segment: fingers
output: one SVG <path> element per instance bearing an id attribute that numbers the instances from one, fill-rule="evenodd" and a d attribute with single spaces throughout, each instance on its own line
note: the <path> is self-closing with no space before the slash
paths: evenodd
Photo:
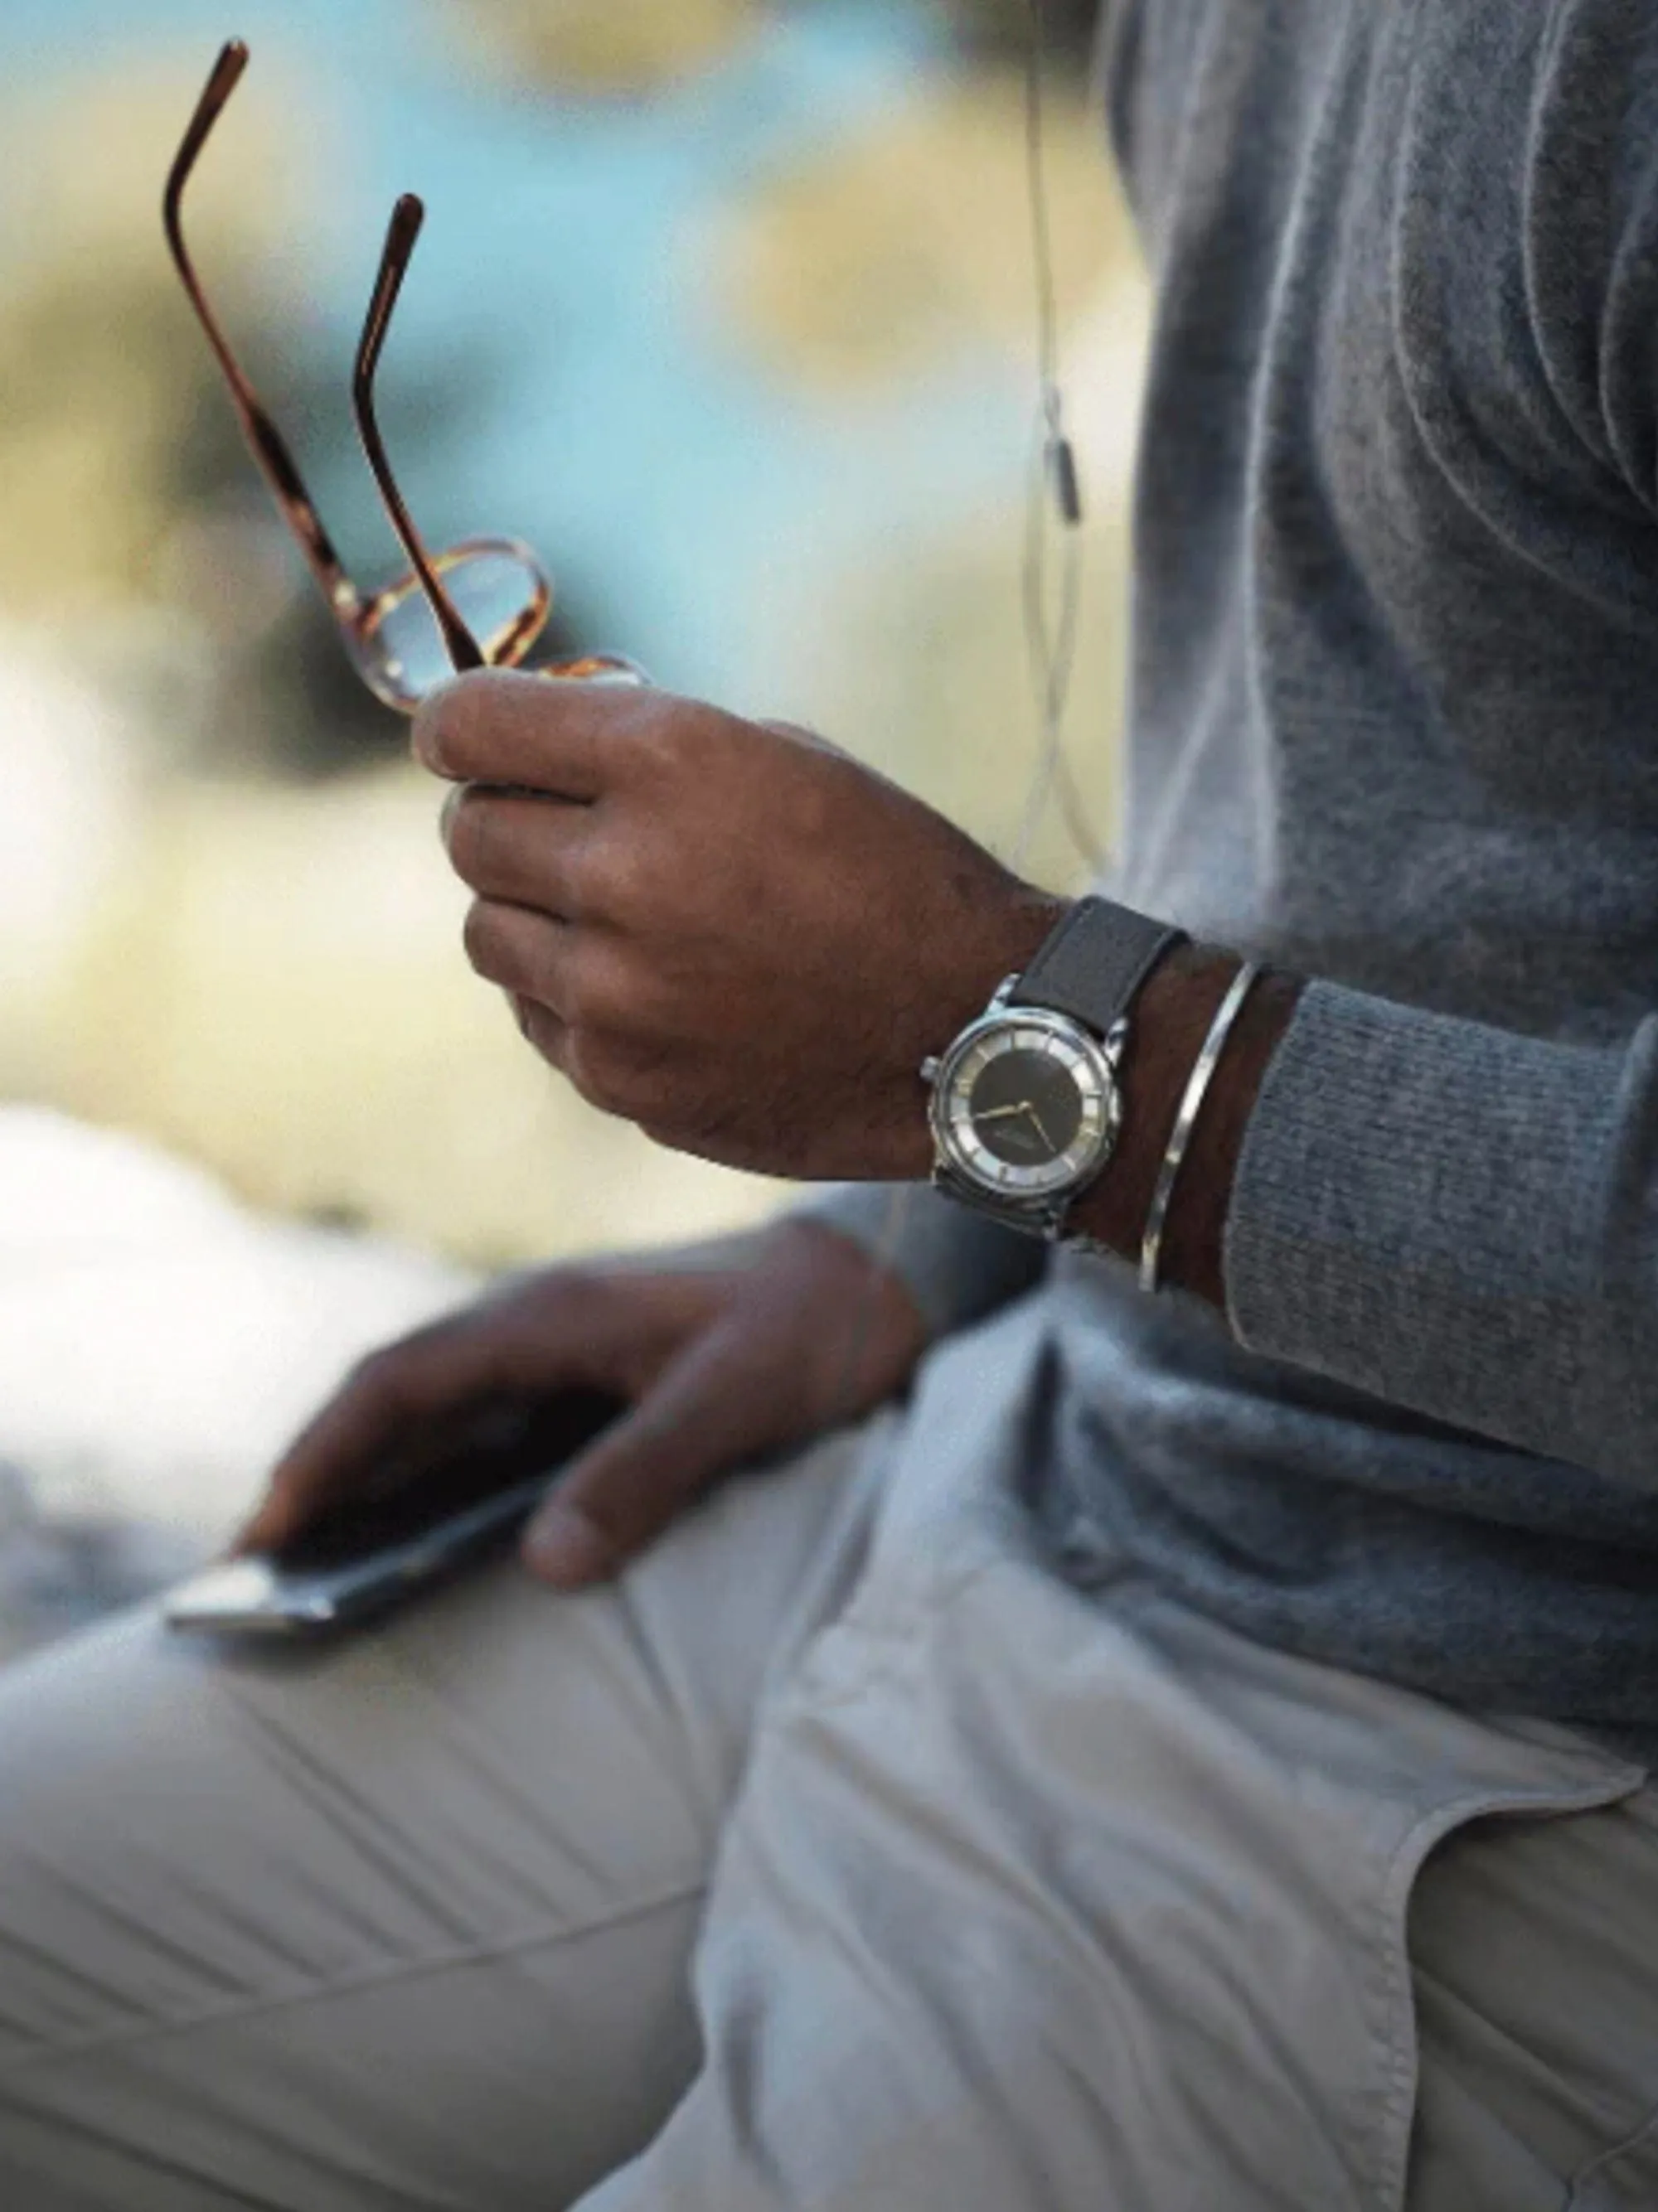
<path id="1" fill-rule="evenodd" d="M 445 687 L 424 702 L 414 721 L 412 744 L 417 758 L 434 774 L 455 781 L 516 785 L 566 799 L 588 801 L 600 798 L 624 766 L 628 732 L 639 719 L 641 698 L 653 697 L 629 688 L 573 681 L 552 684 L 524 674 L 492 670 L 476 672 Z"/>
<path id="2" fill-rule="evenodd" d="M 662 1062 L 662 1048 L 645 1046 L 613 1028 L 619 988 L 601 948 L 582 941 L 570 926 L 523 909 L 479 900 L 469 911 L 463 932 L 467 954 L 475 972 L 503 989 L 521 1036 L 549 1064 L 570 1079 L 588 1103 L 608 1113 L 625 1115 L 648 1128 Z"/>
<path id="3" fill-rule="evenodd" d="M 440 829 L 451 864 L 460 878 L 483 896 L 570 920 L 580 919 L 591 909 L 590 871 L 585 865 L 591 837 L 591 809 L 549 799 L 509 795 L 485 787 L 466 784 L 451 793 L 443 808 Z"/>
<path id="4" fill-rule="evenodd" d="M 530 1006 L 539 1006 L 563 1020 L 570 995 L 568 973 L 572 959 L 571 933 L 566 924 L 527 908 L 479 899 L 468 912 L 462 933 L 467 957 L 476 974 L 504 989 L 519 1009 L 520 1027 L 526 1030 L 526 1012 Z"/>
<path id="5" fill-rule="evenodd" d="M 717 1326 L 702 1336 L 660 1378 L 647 1395 L 561 1479 L 526 1534 L 522 1556 L 533 1572 L 557 1589 L 573 1589 L 614 1575 L 734 1466 L 778 1442 L 782 1430 L 757 1382 L 754 1359 L 741 1329 Z"/>
<path id="6" fill-rule="evenodd" d="M 530 1332 L 468 1315 L 444 1320 L 375 1353 L 355 1369 L 341 1389 L 295 1441 L 273 1472 L 265 1498 L 232 1547 L 237 1553 L 280 1550 L 334 1499 L 370 1484 L 378 1463 L 394 1474 L 394 1462 L 412 1448 L 428 1460 L 441 1452 L 447 1421 L 491 1393 L 548 1391 L 567 1382 L 605 1380 L 590 1374 L 576 1316 L 568 1341 L 560 1345 L 556 1329 Z"/>
<path id="7" fill-rule="evenodd" d="M 570 1058 L 569 1026 L 543 1005 L 516 996 L 513 1001 L 520 1031 L 527 1042 L 554 1068 L 568 1073 Z"/>

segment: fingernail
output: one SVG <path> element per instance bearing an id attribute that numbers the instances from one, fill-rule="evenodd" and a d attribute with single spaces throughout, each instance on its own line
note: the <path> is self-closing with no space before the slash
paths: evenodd
<path id="1" fill-rule="evenodd" d="M 528 1533 L 526 1548 L 537 1574 L 559 1589 L 574 1589 L 607 1577 L 614 1571 L 617 1562 L 613 1547 L 596 1524 L 578 1510 L 566 1504 L 554 1504 L 536 1520 Z"/>

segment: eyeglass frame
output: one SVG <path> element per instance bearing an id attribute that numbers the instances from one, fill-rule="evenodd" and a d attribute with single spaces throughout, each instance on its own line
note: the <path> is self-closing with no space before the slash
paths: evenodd
<path id="1" fill-rule="evenodd" d="M 371 645 L 382 622 L 417 584 L 423 590 L 456 674 L 489 666 L 518 667 L 544 630 L 552 605 L 552 588 L 532 550 L 515 538 L 473 538 L 433 556 L 412 521 L 387 455 L 375 408 L 375 378 L 395 306 L 425 214 L 418 196 L 404 194 L 394 209 L 357 356 L 352 384 L 354 419 L 383 504 L 410 563 L 409 573 L 370 598 L 347 572 L 284 439 L 238 360 L 204 293 L 183 231 L 184 192 L 209 137 L 247 70 L 251 55 L 244 40 L 233 38 L 222 49 L 171 166 L 163 195 L 163 225 L 174 265 L 226 382 L 244 439 L 342 634 L 354 666 L 377 698 L 400 712 L 413 713 L 419 702 L 377 681 Z M 534 582 L 535 594 L 521 616 L 485 654 L 442 580 L 444 569 L 479 556 L 504 556 L 520 563 Z M 619 657 L 588 654 L 536 672 L 558 677 L 639 682 L 642 673 Z"/>

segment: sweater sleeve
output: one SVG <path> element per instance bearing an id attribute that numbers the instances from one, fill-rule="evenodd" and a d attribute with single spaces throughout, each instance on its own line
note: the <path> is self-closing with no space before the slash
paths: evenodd
<path id="1" fill-rule="evenodd" d="M 1503 558 L 1485 573 L 1454 522 L 1415 554 L 1423 575 L 1399 635 L 1435 639 L 1438 708 L 1448 730 L 1478 732 L 1459 769 L 1500 803 L 1566 825 L 1596 775 L 1644 794 L 1651 775 L 1649 665 L 1658 454 L 1658 16 L 1649 0 L 1561 0 L 1539 11 L 1448 3 L 1420 13 L 1410 33 L 1417 64 L 1395 251 L 1417 289 L 1401 296 L 1399 328 L 1416 330 L 1412 392 L 1459 507 L 1524 548 L 1524 567 Z M 1231 1323 L 1243 1345 L 1509 1444 L 1658 1489 L 1658 1018 L 1594 1046 L 1549 1042 L 1320 982 L 1308 988 L 1269 1067 L 1240 1153 L 1228 1216 L 1222 1273 Z M 1503 738 L 1480 705 L 1484 696 L 1557 697 L 1563 744 L 1530 792 L 1491 775 Z M 1530 576 L 1545 577 L 1560 605 L 1595 609 L 1585 651 L 1557 678 L 1532 648 Z M 1591 981 L 1600 893 L 1586 860 L 1578 914 L 1557 926 L 1564 958 Z M 1454 657 L 1423 610 L 1454 610 L 1469 651 Z M 1460 935 L 1442 915 L 1423 924 L 1454 949 Z M 1405 531 L 1423 513 L 1401 494 L 1393 511 Z M 1630 852 L 1651 817 L 1633 811 Z M 1631 997 L 1646 969 L 1620 977 Z"/>
<path id="2" fill-rule="evenodd" d="M 1627 1480 L 1658 1487 L 1658 1017 L 1645 1020 L 1624 1046 L 1603 1049 L 1549 1043 L 1320 983 L 1308 988 L 1269 1068 L 1243 1146 L 1228 1219 L 1224 1275 L 1232 1326 L 1246 1347 L 1325 1374 L 1437 1419 Z"/>
<path id="3" fill-rule="evenodd" d="M 925 1185 L 850 1184 L 828 1187 L 794 1209 L 794 1218 L 817 1220 L 889 1264 L 905 1283 L 922 1315 L 932 1340 L 971 1325 L 1037 1285 L 1045 1272 L 1047 1247 L 953 1203 Z"/>

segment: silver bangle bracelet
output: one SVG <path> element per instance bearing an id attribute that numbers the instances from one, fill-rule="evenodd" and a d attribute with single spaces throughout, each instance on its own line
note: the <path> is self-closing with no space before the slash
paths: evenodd
<path id="1" fill-rule="evenodd" d="M 1159 1170 L 1143 1232 L 1139 1264 L 1139 1287 L 1145 1292 L 1156 1291 L 1162 1239 L 1172 1196 L 1196 1121 L 1228 1038 L 1247 994 L 1263 971 L 1259 964 L 1246 963 L 1238 971 L 1217 1011 L 1188 1079 Z"/>

